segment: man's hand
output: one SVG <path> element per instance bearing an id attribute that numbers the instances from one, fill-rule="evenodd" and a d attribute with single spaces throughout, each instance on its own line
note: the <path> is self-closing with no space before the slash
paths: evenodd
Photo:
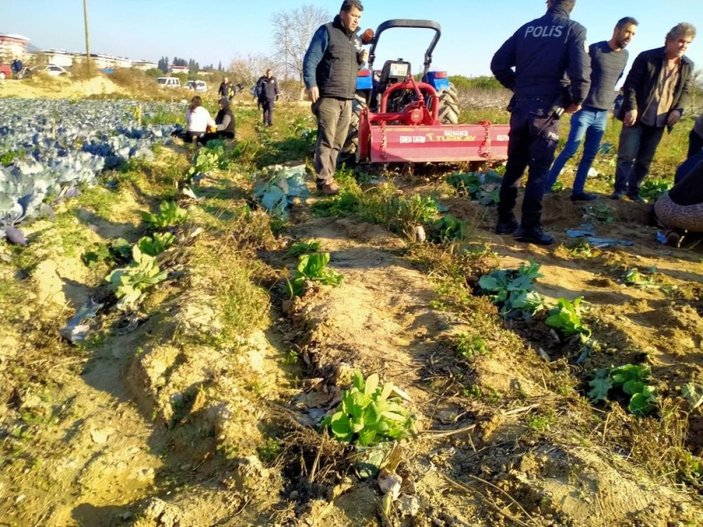
<path id="1" fill-rule="evenodd" d="M 364 49 L 359 53 L 359 59 L 362 63 L 366 63 L 369 55 L 368 50 Z"/>
<path id="2" fill-rule="evenodd" d="M 671 127 L 675 125 L 680 119 L 682 114 L 680 110 L 674 110 L 669 113 L 667 120 L 667 126 Z"/>
<path id="3" fill-rule="evenodd" d="M 572 103 L 564 109 L 565 114 L 566 113 L 571 114 L 578 112 L 581 108 L 581 104 L 573 103 Z"/>
<path id="4" fill-rule="evenodd" d="M 635 125 L 638 115 L 638 110 L 634 109 L 629 111 L 625 114 L 623 121 L 624 126 L 630 127 Z"/>
<path id="5" fill-rule="evenodd" d="M 312 103 L 316 103 L 319 98 L 319 90 L 317 86 L 315 86 L 306 90 L 308 95 L 308 97 Z"/>

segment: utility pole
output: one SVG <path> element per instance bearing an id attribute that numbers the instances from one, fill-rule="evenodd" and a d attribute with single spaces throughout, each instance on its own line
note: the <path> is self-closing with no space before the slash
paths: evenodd
<path id="1" fill-rule="evenodd" d="M 89 38 L 89 31 L 88 12 L 88 8 L 87 4 L 88 0 L 83 0 L 84 20 L 85 33 L 86 53 L 86 66 L 88 74 L 90 74 L 91 68 L 91 60 Z"/>

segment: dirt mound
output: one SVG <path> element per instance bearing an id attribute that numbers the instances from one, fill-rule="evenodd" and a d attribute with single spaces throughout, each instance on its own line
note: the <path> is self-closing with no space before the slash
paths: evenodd
<path id="1" fill-rule="evenodd" d="M 59 77 L 54 78 L 43 76 L 20 80 L 10 80 L 0 81 L 0 97 L 7 97 L 53 99 L 75 99 L 107 95 L 126 95 L 126 91 L 114 83 L 107 77 L 100 75 L 89 79 L 81 80 L 73 80 L 69 78 Z"/>

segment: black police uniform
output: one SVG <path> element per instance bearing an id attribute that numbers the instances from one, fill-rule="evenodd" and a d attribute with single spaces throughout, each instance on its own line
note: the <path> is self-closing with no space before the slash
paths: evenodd
<path id="1" fill-rule="evenodd" d="M 558 140 L 558 109 L 573 104 L 580 104 L 588 94 L 590 83 L 590 59 L 587 52 L 585 27 L 569 19 L 570 10 L 560 4 L 567 3 L 554 0 L 546 15 L 524 25 L 507 40 L 494 55 L 490 67 L 497 79 L 506 87 L 514 92 L 510 107 L 511 115 L 507 166 L 500 190 L 499 215 L 496 232 L 503 234 L 515 231 L 517 224 L 513 212 L 517 194 L 517 183 L 529 165 L 529 171 L 522 211 L 521 225 L 516 235 L 519 239 L 548 244 L 553 240 L 542 232 L 541 219 L 544 179 L 552 163 Z"/>

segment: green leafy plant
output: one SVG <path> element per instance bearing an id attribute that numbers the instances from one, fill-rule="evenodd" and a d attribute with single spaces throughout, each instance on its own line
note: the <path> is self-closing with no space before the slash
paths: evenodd
<path id="1" fill-rule="evenodd" d="M 300 296 L 303 292 L 308 281 L 313 281 L 328 285 L 338 285 L 343 279 L 342 275 L 327 267 L 330 260 L 330 253 L 314 253 L 310 254 L 300 255 L 294 279 L 288 283 L 292 296 Z"/>
<path id="2" fill-rule="evenodd" d="M 587 340 L 591 335 L 590 329 L 582 322 L 581 315 L 581 303 L 584 297 L 577 297 L 572 302 L 564 298 L 557 299 L 557 306 L 550 309 L 549 314 L 545 322 L 548 326 L 558 330 L 565 336 L 577 334 L 581 335 L 582 339 Z"/>
<path id="3" fill-rule="evenodd" d="M 470 336 L 464 333 L 462 333 L 457 335 L 455 344 L 457 353 L 462 357 L 466 359 L 472 359 L 480 355 L 485 355 L 487 352 L 487 346 L 485 341 L 481 336 L 477 335 Z"/>
<path id="4" fill-rule="evenodd" d="M 500 269 L 483 276 L 479 279 L 479 286 L 483 292 L 489 295 L 493 303 L 500 307 L 501 316 L 506 317 L 520 316 L 529 317 L 543 309 L 545 305 L 544 298 L 534 290 L 534 280 L 542 276 L 539 272 L 539 264 L 531 260 L 529 264 L 521 264 L 518 269 Z"/>
<path id="5" fill-rule="evenodd" d="M 133 261 L 128 267 L 115 269 L 106 279 L 109 283 L 110 288 L 119 300 L 117 304 L 118 309 L 129 310 L 136 306 L 145 290 L 165 280 L 167 276 L 166 271 L 161 271 L 154 257 L 144 254 L 136 244 L 132 249 Z"/>
<path id="6" fill-rule="evenodd" d="M 189 180 L 200 174 L 205 174 L 215 169 L 223 169 L 227 167 L 227 161 L 225 156 L 224 143 L 220 140 L 209 141 L 204 148 L 199 149 L 193 164 L 189 169 L 186 175 Z"/>
<path id="7" fill-rule="evenodd" d="M 143 253 L 150 256 L 157 256 L 172 246 L 175 241 L 175 236 L 169 232 L 161 233 L 156 232 L 151 236 L 142 237 L 138 240 L 137 245 L 141 251 Z"/>
<path id="8" fill-rule="evenodd" d="M 320 242 L 315 240 L 309 241 L 300 241 L 295 243 L 291 246 L 287 252 L 287 255 L 292 256 L 298 256 L 313 253 L 320 252 L 321 246 Z"/>
<path id="9" fill-rule="evenodd" d="M 656 407 L 656 388 L 648 383 L 651 372 L 650 368 L 645 365 L 626 364 L 622 366 L 609 369 L 603 369 L 596 371 L 593 379 L 588 383 L 591 388 L 587 396 L 594 401 L 606 400 L 612 394 L 611 390 L 616 389 L 629 398 L 628 409 L 633 415 L 643 416 L 652 412 Z"/>
<path id="10" fill-rule="evenodd" d="M 481 204 L 486 206 L 499 203 L 499 189 L 501 181 L 501 176 L 495 172 L 469 172 L 467 173 L 456 173 L 452 174 L 447 177 L 447 182 L 456 188 L 459 195 L 469 196 L 472 200 L 476 200 Z"/>
<path id="11" fill-rule="evenodd" d="M 324 419 L 323 424 L 329 427 L 334 437 L 341 441 L 353 443 L 363 446 L 367 446 L 386 440 L 398 440 L 408 436 L 412 427 L 412 418 L 406 408 L 401 404 L 401 397 L 393 397 L 394 387 L 390 381 L 381 387 L 378 374 L 372 374 L 365 381 L 361 372 L 355 372 L 352 387 L 343 392 L 340 406 L 335 412 Z"/>
<path id="12" fill-rule="evenodd" d="M 596 249 L 587 241 L 583 239 L 580 239 L 571 247 L 567 249 L 568 253 L 574 258 L 593 258 L 599 255 L 600 251 Z"/>
<path id="13" fill-rule="evenodd" d="M 174 202 L 170 201 L 164 201 L 160 203 L 158 214 L 154 214 L 146 212 L 142 212 L 142 216 L 144 220 L 151 228 L 160 229 L 164 229 L 183 223 L 187 216 L 187 211 L 179 206 Z"/>
<path id="14" fill-rule="evenodd" d="M 653 277 L 640 271 L 639 269 L 635 268 L 626 269 L 622 276 L 622 282 L 629 286 L 634 286 L 642 288 L 646 288 L 657 287 Z"/>
<path id="15" fill-rule="evenodd" d="M 431 238 L 441 243 L 446 243 L 455 240 L 461 240 L 465 238 L 468 228 L 467 221 L 457 218 L 449 213 L 432 224 L 431 231 Z"/>
<path id="16" fill-rule="evenodd" d="M 588 222 L 594 221 L 599 223 L 610 224 L 614 223 L 616 219 L 614 211 L 610 206 L 603 204 L 586 205 L 583 217 Z"/>
<path id="17" fill-rule="evenodd" d="M 81 259 L 85 265 L 91 268 L 101 263 L 108 263 L 113 262 L 116 264 L 126 264 L 131 259 L 131 250 L 132 246 L 124 238 L 117 238 L 105 244 L 96 244 L 92 250 L 84 252 Z"/>
<path id="18" fill-rule="evenodd" d="M 655 201 L 670 189 L 672 185 L 671 182 L 660 178 L 652 178 L 654 179 L 647 178 L 642 184 L 640 188 L 640 196 L 647 201 L 651 203 Z"/>

